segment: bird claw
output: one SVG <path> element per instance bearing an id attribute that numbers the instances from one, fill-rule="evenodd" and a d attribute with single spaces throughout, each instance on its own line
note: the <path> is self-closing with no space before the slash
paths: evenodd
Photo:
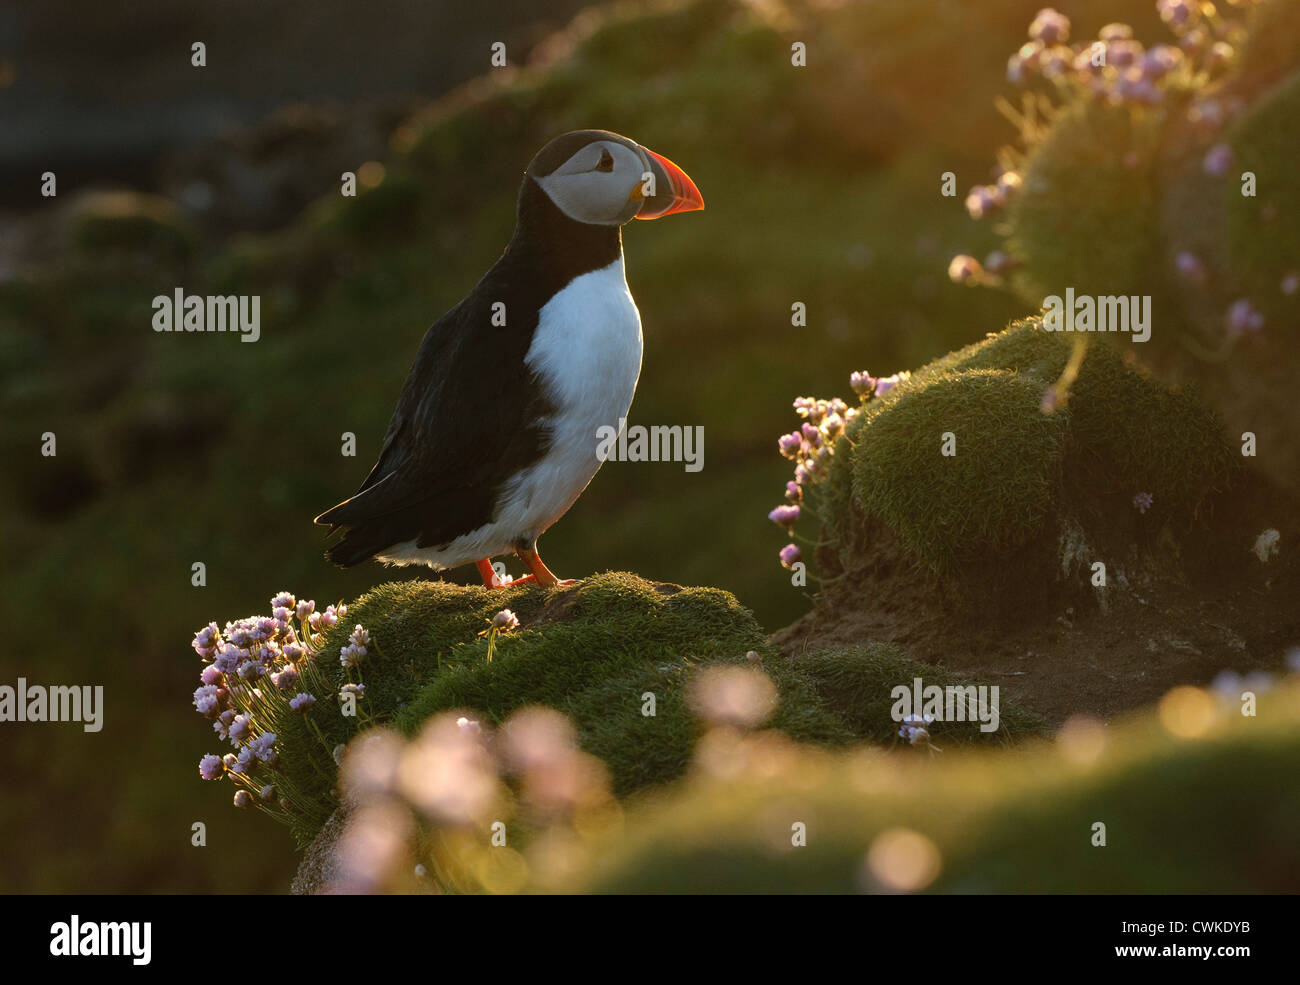
<path id="1" fill-rule="evenodd" d="M 481 576 L 485 587 L 490 589 L 503 588 L 530 582 L 538 584 L 546 588 L 569 587 L 578 583 L 573 579 L 558 579 L 545 566 L 534 551 L 518 551 L 519 557 L 532 569 L 532 573 L 517 578 L 497 575 L 489 559 L 478 560 L 476 565 Z"/>

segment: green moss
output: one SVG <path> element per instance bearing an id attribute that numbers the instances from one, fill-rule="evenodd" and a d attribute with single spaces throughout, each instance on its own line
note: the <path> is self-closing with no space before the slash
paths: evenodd
<path id="1" fill-rule="evenodd" d="M 354 624 L 364 624 L 374 640 L 362 669 L 367 690 L 361 709 L 367 718 L 345 719 L 323 700 L 311 715 L 324 734 L 324 744 L 292 713 L 269 725 L 280 736 L 283 789 L 295 805 L 292 823 L 300 842 L 311 837 L 335 806 L 331 749 L 373 721 L 390 723 L 410 735 L 439 712 L 461 711 L 497 726 L 520 707 L 544 704 L 572 718 L 584 749 L 607 763 L 615 795 L 622 796 L 678 778 L 685 769 L 701 726 L 685 700 L 691 679 L 703 665 L 732 664 L 752 666 L 745 653 L 755 650 L 780 693 L 777 708 L 767 725 L 801 741 L 836 747 L 863 740 L 896 744 L 890 689 L 920 676 L 929 684 L 966 683 L 933 667 L 909 659 L 890 646 L 845 649 L 788 660 L 777 656 L 750 614 L 730 594 L 715 589 L 660 587 L 628 573 L 605 573 L 567 590 L 548 594 L 533 586 L 493 591 L 426 581 L 384 584 L 349 607 L 346 623 L 329 633 L 319 665 L 331 690 L 344 682 L 333 656 Z M 954 725 L 941 732 L 951 742 L 1002 741 L 1038 730 L 1036 717 L 1009 709 L 998 733 L 981 733 L 975 725 Z M 490 663 L 487 640 L 479 635 L 490 616 L 506 606 L 521 618 L 520 629 L 498 636 Z M 643 714 L 647 693 L 654 695 L 654 715 Z"/>
<path id="2" fill-rule="evenodd" d="M 827 476 L 818 484 L 805 488 L 805 508 L 822 523 L 821 537 L 845 556 L 853 552 L 855 527 L 853 514 L 852 475 L 853 467 L 852 448 L 865 423 L 865 415 L 858 415 L 848 423 L 843 434 L 836 441 Z"/>
<path id="3" fill-rule="evenodd" d="M 1095 337 L 1087 352 L 1068 403 L 1069 439 L 1069 479 L 1093 487 L 1075 491 L 1084 497 L 1110 487 L 1128 496 L 1140 491 L 1150 492 L 1165 510 L 1192 512 L 1208 493 L 1222 486 L 1233 463 L 1217 417 L 1190 388 L 1170 387 L 1155 379 L 1120 347 L 1130 344 Z M 976 369 L 1011 369 L 1045 386 L 1058 378 L 1068 359 L 1074 339 L 1067 334 L 1042 331 L 1039 321 L 1031 319 L 931 364 L 941 372 Z"/>
<path id="4" fill-rule="evenodd" d="M 1069 286 L 1082 295 L 1149 294 L 1142 288 L 1158 255 L 1153 170 L 1162 117 L 1149 115 L 1133 116 L 1126 109 L 1082 102 L 1060 112 L 1043 140 L 1030 152 L 1023 177 L 1023 188 L 1008 207 L 1008 220 L 1014 231 L 1009 240 L 1010 253 L 1025 263 L 1014 280 L 1021 296 L 1036 308 L 1047 295 L 1060 294 Z"/>
<path id="5" fill-rule="evenodd" d="M 938 571 L 982 556 L 1006 553 L 1032 540 L 1056 514 L 1089 501 L 1126 503 L 1138 492 L 1151 492 L 1160 516 L 1190 518 L 1208 494 L 1224 485 L 1234 464 L 1216 416 L 1189 390 L 1170 388 L 1147 375 L 1106 339 L 1093 338 L 1066 407 L 1049 416 L 1041 413 L 1041 397 L 1065 367 L 1075 337 L 1046 331 L 1032 318 L 924 366 L 886 396 L 869 401 L 839 448 L 827 480 L 813 488 L 814 507 L 843 551 L 852 548 L 845 498 L 849 490 L 858 509 L 887 523 L 916 560 Z M 955 436 L 955 456 L 941 455 L 943 434 Z"/>
<path id="6" fill-rule="evenodd" d="M 578 596 L 567 620 L 499 637 L 492 662 L 488 664 L 486 640 L 461 643 L 447 654 L 442 671 L 425 684 L 397 720 L 407 732 L 438 711 L 469 708 L 498 724 L 519 707 L 537 703 L 560 707 L 586 687 L 650 667 L 665 666 L 679 660 L 691 662 L 745 654 L 747 650 L 765 647 L 764 637 L 750 614 L 725 593 L 696 588 L 659 599 L 647 583 L 626 575 L 628 584 L 639 583 L 637 592 L 622 595 L 613 609 L 603 600 L 582 599 L 587 591 L 599 597 L 605 575 L 590 579 L 575 591 Z M 639 708 L 641 692 L 628 692 L 625 699 Z M 648 601 L 654 607 L 648 612 L 641 606 Z"/>
<path id="7" fill-rule="evenodd" d="M 886 745 L 899 745 L 898 724 L 892 716 L 892 689 L 921 677 L 926 684 L 966 686 L 974 682 L 907 657 L 893 645 L 871 644 L 863 646 L 834 648 L 789 659 L 767 654 L 761 666 L 778 687 L 779 704 L 768 726 L 802 742 L 833 748 L 863 741 Z M 685 702 L 686 685 L 697 666 L 685 660 L 666 665 L 629 670 L 569 698 L 561 707 L 579 724 L 583 747 L 610 765 L 616 795 L 622 796 L 652 784 L 661 784 L 678 777 L 687 764 L 700 727 Z M 973 743 L 1005 743 L 1041 732 L 1044 724 L 1036 715 L 1004 702 L 999 730 L 983 733 L 974 722 L 935 726 L 935 743 L 945 746 Z M 657 717 L 651 720 L 640 715 L 641 695 L 648 690 L 657 696 Z M 723 657 L 719 663 L 744 662 Z"/>
<path id="8" fill-rule="evenodd" d="M 949 372 L 975 370 L 1007 370 L 1028 374 L 1048 382 L 1058 378 L 1070 355 L 1073 342 L 1068 335 L 1040 330 L 1038 319 L 1021 319 L 1002 332 L 988 335 L 983 340 L 961 348 L 934 361 L 912 375 L 915 382 L 921 382 L 940 377 Z"/>
<path id="9" fill-rule="evenodd" d="M 1300 152 L 1300 71 L 1295 72 L 1233 124 L 1227 136 L 1236 157 L 1232 177 L 1223 183 L 1221 191 L 1226 218 L 1226 249 L 1231 278 L 1269 319 L 1270 331 L 1295 334 L 1297 299 L 1283 295 L 1279 286 L 1284 276 L 1300 270 L 1300 224 L 1295 217 L 1300 214 L 1300 181 L 1295 168 Z M 1256 175 L 1256 196 L 1243 196 L 1239 175 L 1249 170 Z"/>
<path id="10" fill-rule="evenodd" d="M 613 792 L 620 797 L 677 779 L 685 769 L 701 730 L 698 718 L 687 705 L 687 691 L 691 680 L 701 666 L 727 664 L 754 666 L 747 661 L 729 654 L 710 661 L 682 660 L 628 667 L 570 695 L 557 705 L 576 723 L 583 748 L 603 760 L 609 768 Z M 846 745 L 856 737 L 781 659 L 769 653 L 761 666 L 777 683 L 780 701 L 768 725 L 807 742 L 833 746 Z M 655 695 L 655 714 L 652 718 L 641 714 L 645 694 Z"/>
<path id="11" fill-rule="evenodd" d="M 686 892 L 707 885 L 712 892 L 882 892 L 866 859 L 876 837 L 889 828 L 907 828 L 928 838 L 938 852 L 939 869 L 927 892 L 1233 892 L 1292 891 L 1300 882 L 1300 849 L 1290 820 L 1300 808 L 1300 787 L 1289 781 L 1300 749 L 1300 695 L 1294 686 L 1265 698 L 1258 718 L 1242 718 L 1231 704 L 1223 707 L 1209 733 L 1197 739 L 1176 739 L 1164 730 L 1153 711 L 1106 728 L 1097 759 L 1071 760 L 1059 744 L 1034 742 L 1011 751 L 952 751 L 929 760 L 861 753 L 830 758 L 814 750 L 792 751 L 780 772 L 721 780 L 702 776 L 646 810 L 632 812 L 617 837 L 595 846 L 589 866 L 565 890 L 613 892 Z M 790 848 L 791 825 L 798 820 L 807 826 L 807 847 Z M 1106 824 L 1106 847 L 1092 845 L 1096 822 Z"/>
<path id="12" fill-rule="evenodd" d="M 682 660 L 659 665 L 649 664 L 628 667 L 586 685 L 561 702 L 577 728 L 581 747 L 608 764 L 613 793 L 620 797 L 680 775 L 688 764 L 695 736 L 695 720 L 686 702 L 686 684 L 693 666 Z M 646 692 L 655 696 L 655 714 L 652 718 L 641 713 Z"/>
<path id="13" fill-rule="evenodd" d="M 1191 516 L 1210 493 L 1224 487 L 1236 463 L 1218 418 L 1191 388 L 1169 388 L 1100 346 L 1092 347 L 1069 401 L 1072 412 L 1071 441 L 1075 448 L 1071 473 L 1082 486 L 1074 491 L 1077 498 L 1114 493 L 1126 500 L 1138 492 L 1150 492 L 1156 501 L 1157 515 L 1169 517 Z"/>
<path id="14" fill-rule="evenodd" d="M 873 642 L 864 646 L 831 648 L 791 659 L 777 679 L 782 682 L 782 693 L 798 685 L 810 699 L 838 720 L 843 730 L 858 739 L 886 745 L 899 744 L 898 725 L 890 713 L 894 703 L 892 689 L 899 686 L 911 687 L 914 678 L 921 678 L 925 686 L 969 686 L 973 681 L 940 668 L 906 657 L 894 645 Z M 1003 745 L 1046 731 L 1042 718 L 1009 702 L 1000 701 L 1000 725 L 994 731 L 981 731 L 977 722 L 938 723 L 931 728 L 935 744 L 944 748 L 956 744 Z M 794 730 L 782 729 L 788 734 L 799 737 Z"/>
<path id="15" fill-rule="evenodd" d="M 977 369 L 948 373 L 928 383 L 887 397 L 872 411 L 853 451 L 853 487 L 855 499 L 864 512 L 883 518 L 912 553 L 939 566 L 945 559 L 964 560 L 986 552 L 1004 552 L 1018 547 L 1038 533 L 1057 500 L 1066 414 L 1043 415 L 1039 408 L 1045 385 L 1039 379 L 1007 370 Z M 940 454 L 945 433 L 955 438 L 955 455 Z"/>

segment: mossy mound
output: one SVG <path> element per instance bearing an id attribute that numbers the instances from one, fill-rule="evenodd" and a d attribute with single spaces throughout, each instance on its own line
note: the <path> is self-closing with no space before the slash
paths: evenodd
<path id="1" fill-rule="evenodd" d="M 366 626 L 375 643 L 362 669 L 367 690 L 361 708 L 373 721 L 391 721 L 409 733 L 439 710 L 455 708 L 474 712 L 495 725 L 516 708 L 530 703 L 558 706 L 618 674 L 651 669 L 677 661 L 743 657 L 748 650 L 767 648 L 766 638 L 750 613 L 725 591 L 658 586 L 628 574 L 609 573 L 592 577 L 570 589 L 549 593 L 533 585 L 491 590 L 442 582 L 409 581 L 380 585 L 351 605 L 347 620 L 326 637 L 321 669 L 333 690 L 347 681 L 337 660 L 332 660 L 354 623 Z M 297 835 L 310 837 L 335 807 L 333 790 L 320 790 L 322 775 L 332 781 L 336 768 L 317 739 L 299 722 L 276 723 L 285 746 L 284 769 L 297 787 L 317 790 L 322 803 L 302 813 Z M 520 629 L 497 636 L 492 661 L 488 662 L 488 640 L 480 635 L 493 615 L 506 607 L 520 618 Z M 357 731 L 357 722 L 328 712 L 317 719 L 328 743 L 344 743 Z M 640 703 L 640 690 L 628 699 Z"/>
<path id="2" fill-rule="evenodd" d="M 830 755 L 815 749 L 771 748 L 751 760 L 763 767 L 729 779 L 713 778 L 703 771 L 652 810 L 632 812 L 617 837 L 593 847 L 587 868 L 561 889 L 602 892 L 768 892 L 872 892 L 917 890 L 935 892 L 1294 892 L 1300 885 L 1300 849 L 1291 820 L 1300 806 L 1300 787 L 1290 781 L 1300 749 L 1300 688 L 1294 683 L 1279 693 L 1261 696 L 1258 717 L 1243 717 L 1238 704 L 1188 689 L 1120 725 L 1088 727 L 1056 743 L 1034 743 L 1011 751 L 957 752 L 919 761 L 875 751 Z M 792 847 L 792 825 L 806 825 L 806 847 Z M 1095 844 L 1099 823 L 1104 825 L 1105 846 Z"/>
<path id="3" fill-rule="evenodd" d="M 419 581 L 383 584 L 350 606 L 346 622 L 328 635 L 319 665 L 332 689 L 345 682 L 334 655 L 354 623 L 364 624 L 374 641 L 362 667 L 367 691 L 361 707 L 369 721 L 387 722 L 411 735 L 437 713 L 457 710 L 497 726 L 520 707 L 542 705 L 560 710 L 574 720 L 582 747 L 608 765 L 614 794 L 621 796 L 679 777 L 702 727 L 686 701 L 693 675 L 704 665 L 733 664 L 760 667 L 777 684 L 778 704 L 767 725 L 801 741 L 835 747 L 858 741 L 897 742 L 890 690 L 918 678 L 940 686 L 970 683 L 908 658 L 891 646 L 840 649 L 788 660 L 777 655 L 750 613 L 726 591 L 651 583 L 627 572 L 596 575 L 569 589 L 547 592 L 533 586 L 493 590 Z M 338 803 L 332 788 L 335 767 L 323 744 L 295 715 L 270 724 L 280 737 L 287 788 L 310 794 L 296 805 L 291 824 L 301 842 L 314 835 Z M 1008 706 L 996 731 L 983 733 L 976 722 L 953 723 L 940 730 L 945 742 L 1003 743 L 1039 731 L 1043 725 L 1037 716 Z M 358 731 L 358 719 L 344 719 L 324 700 L 311 713 L 329 745 L 346 742 Z M 509 607 L 521 621 L 518 630 L 498 635 L 489 662 L 487 638 L 480 635 L 493 613 Z M 643 714 L 647 691 L 655 696 L 655 714 Z"/>
<path id="4" fill-rule="evenodd" d="M 1233 464 L 1217 417 L 1189 391 L 1169 388 L 1145 373 L 1106 340 L 1097 337 L 1089 347 L 1066 406 L 1045 414 L 1040 401 L 1070 359 L 1074 336 L 1043 330 L 1040 319 L 1029 319 L 925 366 L 884 396 L 867 402 L 838 445 L 828 480 L 811 488 L 815 508 L 841 556 L 864 547 L 853 532 L 854 512 L 880 519 L 897 534 L 912 560 L 939 572 L 969 561 L 1001 557 L 1037 539 L 1055 522 L 1083 515 L 1105 536 L 1105 509 L 1131 514 L 1134 495 L 1150 493 L 1152 521 L 1188 521 L 1209 494 L 1226 484 Z"/>
<path id="5" fill-rule="evenodd" d="M 1154 220 L 1153 151 L 1160 133 L 1156 119 L 1131 115 L 1127 109 L 1095 103 L 1076 103 L 1058 114 L 1042 142 L 1035 146 L 1027 159 L 1022 192 L 1013 199 L 1007 215 L 1013 232 L 1007 243 L 1010 253 L 1024 265 L 1015 279 L 1019 295 L 1037 307 L 1047 295 L 1062 294 L 1068 285 L 1082 295 L 1148 294 L 1151 268 L 1157 256 L 1157 225 Z"/>
<path id="6" fill-rule="evenodd" d="M 941 375 L 908 395 L 888 401 L 890 409 L 857 434 L 853 455 L 855 498 L 863 509 L 882 518 L 915 554 L 940 564 L 943 556 L 966 557 L 982 551 L 1002 552 L 1020 546 L 1042 528 L 1047 511 L 1055 504 L 1067 421 L 1065 415 L 1045 415 L 1038 411 L 1045 382 L 1035 376 L 1004 369 L 970 369 Z M 953 456 L 942 456 L 943 435 L 951 435 Z"/>

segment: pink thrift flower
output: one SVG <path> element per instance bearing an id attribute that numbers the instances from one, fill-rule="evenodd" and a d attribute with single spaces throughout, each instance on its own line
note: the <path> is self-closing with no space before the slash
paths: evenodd
<path id="1" fill-rule="evenodd" d="M 225 767 L 222 757 L 212 754 L 202 756 L 199 766 L 199 772 L 202 779 L 211 781 L 219 779 L 224 775 Z"/>
<path id="2" fill-rule="evenodd" d="M 800 507 L 796 505 L 781 505 L 769 512 L 768 519 L 784 529 L 788 534 L 792 534 L 794 525 L 798 521 L 800 514 Z"/>
<path id="3" fill-rule="evenodd" d="M 854 392 L 860 396 L 868 396 L 873 392 L 876 380 L 865 371 L 856 371 L 851 373 L 850 378 L 850 385 Z"/>

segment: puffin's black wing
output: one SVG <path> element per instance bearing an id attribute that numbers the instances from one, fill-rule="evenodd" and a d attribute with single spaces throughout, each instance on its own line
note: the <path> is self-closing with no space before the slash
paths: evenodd
<path id="1" fill-rule="evenodd" d="M 494 271 L 426 333 L 392 416 L 378 460 L 356 495 L 318 516 L 315 523 L 347 528 L 344 538 L 327 550 L 328 559 L 343 566 L 355 565 L 394 545 L 414 540 L 418 547 L 439 546 L 490 522 L 501 486 L 513 475 L 542 457 L 547 439 L 540 419 L 553 410 L 524 359 L 537 324 L 537 305 L 507 305 L 508 326 L 492 325 L 493 302 L 519 296 Z"/>

